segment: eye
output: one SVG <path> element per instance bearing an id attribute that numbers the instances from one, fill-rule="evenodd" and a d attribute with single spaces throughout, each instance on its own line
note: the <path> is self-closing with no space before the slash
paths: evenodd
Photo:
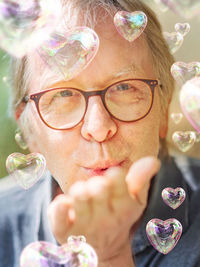
<path id="1" fill-rule="evenodd" d="M 116 87 L 118 91 L 124 91 L 130 89 L 131 87 L 129 84 L 125 83 L 120 83 L 122 84 L 118 84 Z"/>
<path id="2" fill-rule="evenodd" d="M 77 93 L 75 92 L 70 89 L 62 89 L 61 91 L 59 88 L 57 92 L 56 90 L 51 92 L 51 91 L 45 95 L 45 98 L 43 98 L 43 102 L 48 100 L 48 104 L 56 103 L 54 102 L 56 101 L 65 101 L 66 104 L 66 101 L 71 101 L 71 99 L 75 97 Z"/>
<path id="3" fill-rule="evenodd" d="M 66 97 L 74 95 L 73 94 L 73 92 L 69 90 L 65 90 L 60 92 L 57 94 L 63 97 Z"/>

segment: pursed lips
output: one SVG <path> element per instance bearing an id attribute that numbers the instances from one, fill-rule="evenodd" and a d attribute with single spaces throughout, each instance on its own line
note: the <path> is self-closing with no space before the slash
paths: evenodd
<path id="1" fill-rule="evenodd" d="M 94 164 L 91 166 L 83 167 L 87 172 L 90 175 L 88 176 L 101 175 L 105 174 L 105 172 L 109 169 L 113 167 L 117 167 L 122 165 L 124 161 L 109 161 L 105 162 L 99 162 L 95 164 Z"/>

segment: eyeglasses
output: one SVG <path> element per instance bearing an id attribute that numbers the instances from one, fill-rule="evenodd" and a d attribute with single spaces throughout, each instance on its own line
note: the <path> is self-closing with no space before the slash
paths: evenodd
<path id="1" fill-rule="evenodd" d="M 104 106 L 108 113 L 114 118 L 120 121 L 127 122 L 132 122 L 140 120 L 146 116 L 150 111 L 153 105 L 154 91 L 155 87 L 160 84 L 158 80 L 142 79 L 131 79 L 127 80 L 124 80 L 117 82 L 102 90 L 92 91 L 86 92 L 79 89 L 66 87 L 49 89 L 29 96 L 24 96 L 24 102 L 28 103 L 29 99 L 34 101 L 39 115 L 42 121 L 49 127 L 56 130 L 64 130 L 73 128 L 81 122 L 86 112 L 88 104 L 88 98 L 92 96 L 100 96 Z"/>

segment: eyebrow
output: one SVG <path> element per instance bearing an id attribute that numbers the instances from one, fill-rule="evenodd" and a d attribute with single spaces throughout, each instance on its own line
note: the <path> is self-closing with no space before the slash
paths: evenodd
<path id="1" fill-rule="evenodd" d="M 62 79 L 61 80 L 61 76 L 60 74 L 56 74 L 56 72 L 54 75 L 53 71 L 52 71 L 47 68 L 46 68 L 40 78 L 39 89 L 43 91 L 44 90 L 45 90 L 53 84 L 60 82 Z"/>
<path id="2" fill-rule="evenodd" d="M 55 73 L 53 73 L 53 71 L 48 69 L 48 67 L 46 67 L 42 74 L 40 78 L 40 84 L 39 89 L 42 90 L 42 91 L 47 89 L 48 88 L 52 87 L 51 85 L 59 82 L 70 82 L 70 80 L 66 80 L 66 81 L 64 79 L 62 80 L 60 75 Z M 104 84 L 111 84 L 116 81 L 116 78 L 119 78 L 127 74 L 134 74 L 140 72 L 142 70 L 133 63 L 130 64 L 130 65 L 123 67 L 117 72 L 114 73 L 109 76 L 106 80 L 101 83 Z M 92 87 L 92 89 L 97 88 L 94 90 L 98 90 L 98 87 L 94 86 L 96 87 Z M 88 89 L 90 89 L 89 87 Z"/>
<path id="3" fill-rule="evenodd" d="M 140 67 L 137 66 L 133 63 L 131 63 L 131 64 L 127 66 L 127 65 L 121 68 L 119 71 L 115 72 L 108 77 L 103 83 L 108 85 L 113 83 L 117 81 L 115 80 L 118 79 L 126 75 L 127 75 L 127 76 L 131 74 L 135 76 L 130 78 L 137 78 L 135 77 L 144 72 L 143 71 Z M 122 78 L 125 79 L 127 78 Z"/>
<path id="4" fill-rule="evenodd" d="M 133 62 L 132 64 L 123 68 L 118 72 L 113 75 L 113 77 L 119 77 L 125 74 L 131 73 L 135 73 L 141 71 L 141 69 L 137 67 L 136 66 Z"/>

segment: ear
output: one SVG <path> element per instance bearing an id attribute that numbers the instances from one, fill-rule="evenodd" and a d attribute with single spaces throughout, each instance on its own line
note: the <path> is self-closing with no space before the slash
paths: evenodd
<path id="1" fill-rule="evenodd" d="M 20 122 L 18 121 L 21 115 L 25 108 L 26 104 L 27 103 L 21 102 L 18 106 L 16 110 L 15 111 L 15 119 L 18 123 L 20 128 L 22 129 L 23 133 L 23 135 L 27 144 L 28 148 L 31 152 L 40 152 L 38 148 L 36 140 L 34 138 L 34 134 L 33 136 L 30 128 L 30 125 L 26 125 L 26 129 L 28 126 L 28 135 L 27 132 L 27 128 L 25 132 L 23 130 L 23 125 L 20 125 Z"/>
<path id="2" fill-rule="evenodd" d="M 162 117 L 160 121 L 160 125 L 159 134 L 160 138 L 164 139 L 166 137 L 168 130 L 168 108 L 165 113 Z"/>
<path id="3" fill-rule="evenodd" d="M 15 112 L 15 118 L 17 122 L 19 118 L 21 115 L 21 114 L 23 111 L 25 107 L 25 103 L 21 102 L 23 103 L 20 103 L 20 104 L 17 108 Z"/>

